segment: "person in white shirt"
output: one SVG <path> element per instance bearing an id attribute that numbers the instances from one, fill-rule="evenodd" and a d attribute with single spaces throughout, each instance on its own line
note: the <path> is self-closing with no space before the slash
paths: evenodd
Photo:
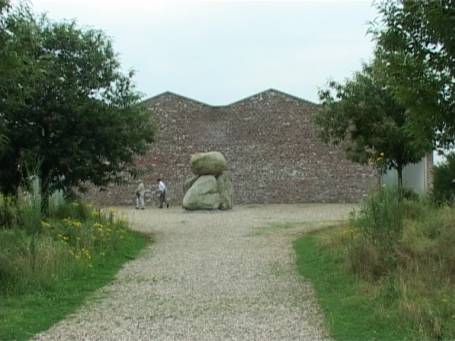
<path id="1" fill-rule="evenodd" d="M 160 194 L 160 204 L 159 208 L 163 208 L 163 204 L 166 203 L 167 208 L 169 208 L 169 204 L 166 199 L 166 196 L 167 188 L 165 184 L 162 180 L 163 179 L 158 178 L 157 180 L 158 186 L 158 190 Z"/>
<path id="2" fill-rule="evenodd" d="M 144 204 L 145 188 L 144 184 L 142 180 L 138 180 L 138 185 L 136 189 L 136 209 L 144 209 Z"/>

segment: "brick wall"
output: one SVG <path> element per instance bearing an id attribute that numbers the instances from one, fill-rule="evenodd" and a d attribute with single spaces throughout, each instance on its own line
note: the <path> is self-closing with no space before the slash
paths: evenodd
<path id="1" fill-rule="evenodd" d="M 137 159 L 137 164 L 141 177 L 147 186 L 154 186 L 157 177 L 162 177 L 168 184 L 171 200 L 175 204 L 180 204 L 183 196 L 182 187 L 184 180 L 191 175 L 189 159 L 192 153 L 217 150 L 225 155 L 233 182 L 235 203 L 357 202 L 364 196 L 375 182 L 374 173 L 370 168 L 346 161 L 342 150 L 324 144 L 318 139 L 311 115 L 318 109 L 316 105 L 275 90 L 268 90 L 226 106 L 212 106 L 167 92 L 150 99 L 146 102 L 159 126 L 157 141 L 148 154 Z M 90 198 L 100 204 L 131 204 L 135 186 L 134 180 L 127 178 L 127 183 L 121 186 L 111 185 L 104 191 L 91 190 Z"/>

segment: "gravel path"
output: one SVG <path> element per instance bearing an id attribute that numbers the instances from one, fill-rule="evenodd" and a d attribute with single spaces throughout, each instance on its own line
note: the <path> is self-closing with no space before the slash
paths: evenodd
<path id="1" fill-rule="evenodd" d="M 144 251 L 139 258 L 128 263 L 118 274 L 115 282 L 99 291 L 81 308 L 73 315 L 58 323 L 48 331 L 37 336 L 38 340 L 276 340 L 310 340 L 327 339 L 320 313 L 311 288 L 296 272 L 292 241 L 304 231 L 326 225 L 331 221 L 345 219 L 352 208 L 348 205 L 252 205 L 236 207 L 233 211 L 221 212 L 186 212 L 179 208 L 135 210 L 122 210 L 136 230 L 154 233 L 155 243 Z"/>

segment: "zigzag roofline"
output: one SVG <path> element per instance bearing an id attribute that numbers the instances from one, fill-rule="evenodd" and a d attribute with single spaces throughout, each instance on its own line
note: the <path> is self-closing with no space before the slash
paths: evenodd
<path id="1" fill-rule="evenodd" d="M 212 106 L 208 104 L 201 101 L 196 100 L 189 97 L 184 96 L 170 91 L 166 91 L 161 93 L 144 100 L 144 103 L 150 102 L 160 97 L 165 96 L 173 96 L 181 98 L 187 101 L 193 102 L 201 105 L 208 106 Z"/>
<path id="2" fill-rule="evenodd" d="M 312 106 L 319 106 L 318 104 L 304 99 L 300 97 L 278 90 L 271 88 L 266 90 L 265 90 L 249 96 L 245 97 L 241 99 L 225 105 L 213 105 L 188 97 L 170 91 L 166 91 L 157 95 L 151 97 L 145 100 L 144 99 L 144 103 L 150 102 L 160 97 L 168 95 L 178 97 L 191 102 L 197 103 L 197 104 L 215 108 L 218 107 L 227 107 L 241 103 L 262 95 L 267 93 L 274 92 L 281 95 L 292 98 L 296 100 L 300 101 Z"/>

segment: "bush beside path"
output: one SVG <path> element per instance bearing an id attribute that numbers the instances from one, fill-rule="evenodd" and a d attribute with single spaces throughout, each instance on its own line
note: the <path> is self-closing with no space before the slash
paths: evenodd
<path id="1" fill-rule="evenodd" d="M 128 263 L 119 273 L 114 283 L 100 290 L 91 301 L 72 316 L 35 338 L 39 340 L 79 339 L 128 340 L 149 339 L 160 340 L 267 339 L 297 339 L 320 340 L 329 338 L 311 286 L 297 273 L 292 241 L 304 231 L 319 228 L 347 218 L 353 205 L 272 205 L 242 206 L 226 212 L 185 212 L 180 208 L 135 210 L 121 209 L 133 227 L 139 231 L 154 234 L 154 246 L 145 250 L 139 258 Z"/>

